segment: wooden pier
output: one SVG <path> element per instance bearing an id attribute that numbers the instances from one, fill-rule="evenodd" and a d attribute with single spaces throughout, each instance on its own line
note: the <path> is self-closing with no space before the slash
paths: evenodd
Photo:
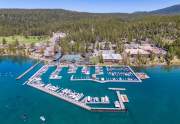
<path id="1" fill-rule="evenodd" d="M 38 61 L 37 63 L 32 66 L 19 76 L 15 79 L 18 80 L 22 78 L 24 76 L 34 68 L 42 61 Z"/>

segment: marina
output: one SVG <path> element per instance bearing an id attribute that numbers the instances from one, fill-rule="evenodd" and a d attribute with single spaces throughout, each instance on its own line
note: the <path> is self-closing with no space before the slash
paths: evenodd
<path id="1" fill-rule="evenodd" d="M 23 85 L 28 84 L 26 83 L 30 82 L 35 79 L 36 80 L 38 81 L 41 80 L 40 76 L 48 70 L 48 65 L 46 65 L 42 66 L 34 75 L 31 76 L 33 77 L 31 77 L 26 81 L 23 83 Z"/>
<path id="2" fill-rule="evenodd" d="M 109 104 L 109 98 L 107 96 L 103 97 L 101 97 L 101 99 L 100 103 L 98 99 L 96 102 L 97 97 L 93 98 L 88 97 L 90 96 L 85 97 L 81 102 L 80 99 L 84 96 L 83 93 L 77 93 L 73 92 L 69 89 L 65 89 L 57 90 L 60 88 L 49 84 L 46 85 L 42 83 L 42 81 L 35 78 L 36 79 L 32 80 L 26 84 L 28 85 L 39 90 L 54 96 L 68 102 L 80 107 L 87 110 L 92 111 L 102 111 L 100 112 L 107 111 L 112 111 L 110 112 L 117 111 L 123 111 L 127 109 L 125 107 L 121 100 L 120 98 L 119 101 L 123 106 L 119 107 L 118 109 L 116 108 L 105 108 L 91 107 L 86 104 Z"/>
<path id="3" fill-rule="evenodd" d="M 125 88 L 108 88 L 117 92 L 118 99 L 118 103 L 115 100 L 114 103 L 114 107 L 110 106 L 111 103 L 113 103 L 107 95 L 99 97 L 97 96 L 93 96 L 85 95 L 84 93 L 80 93 L 74 90 L 68 88 L 64 88 L 57 85 L 58 86 L 56 86 L 49 82 L 48 83 L 44 83 L 41 76 L 47 72 L 50 67 L 51 69 L 52 65 L 44 65 L 31 77 L 24 83 L 43 92 L 47 93 L 56 97 L 60 99 L 73 104 L 86 110 L 91 111 L 101 112 L 105 111 L 114 112 L 127 110 L 123 102 L 128 102 L 127 99 L 128 99 L 126 95 L 124 95 L 122 96 L 118 90 L 125 90 Z M 51 73 L 49 78 L 52 79 L 51 76 L 53 75 L 58 76 L 58 75 L 62 69 L 62 67 L 58 66 L 57 67 L 52 73 Z M 90 73 L 90 68 L 88 67 L 82 67 L 82 70 L 81 70 L 84 75 L 88 76 L 92 75 Z M 106 107 L 93 107 L 88 105 L 100 105 L 103 104 L 108 106 Z M 117 103 L 118 104 L 120 105 L 118 107 Z M 103 73 L 105 72 L 101 72 L 101 74 Z M 59 80 L 58 78 L 57 80 Z M 86 80 L 88 80 L 87 78 Z"/>
<path id="4" fill-rule="evenodd" d="M 104 112 L 108 111 L 109 112 L 126 111 L 127 109 L 124 103 L 128 103 L 130 101 L 129 100 L 126 94 L 121 94 L 120 91 L 124 91 L 127 89 L 125 88 L 113 87 L 109 87 L 108 90 L 114 91 L 117 95 L 117 99 L 111 100 L 108 95 L 100 96 L 91 96 L 87 94 L 82 93 L 78 93 L 78 92 L 68 88 L 64 88 L 60 86 L 56 86 L 50 81 L 56 80 L 58 81 L 64 77 L 59 75 L 61 71 L 65 68 L 67 68 L 67 72 L 66 72 L 70 77 L 70 81 L 84 81 L 82 82 L 88 81 L 92 81 L 100 83 L 105 83 L 109 82 L 113 83 L 128 82 L 142 82 L 141 79 L 142 79 L 138 74 L 140 73 L 136 73 L 128 66 L 82 66 L 72 65 L 66 66 L 62 65 L 55 65 L 51 64 L 49 65 L 45 65 L 40 68 L 35 74 L 26 81 L 23 85 L 27 84 L 27 85 L 54 96 L 60 99 L 73 104 L 84 109 L 89 111 Z M 42 75 L 46 73 L 49 69 L 50 68 L 55 67 L 53 66 L 57 67 L 50 74 L 49 79 L 52 79 L 47 82 L 42 82 L 45 80 L 42 80 Z M 89 106 L 92 105 L 107 105 L 107 107 L 99 107 Z M 112 108 L 111 104 L 115 104 Z"/>
<path id="5" fill-rule="evenodd" d="M 134 72 L 129 66 L 112 67 L 108 66 L 104 67 L 95 66 L 95 73 L 94 73 L 90 75 L 90 72 L 88 67 L 83 66 L 82 70 L 82 74 L 85 74 L 80 76 L 78 74 L 78 76 L 75 74 L 71 76 L 71 81 L 79 81 L 83 80 L 82 81 L 86 80 L 93 81 L 101 83 L 114 82 L 142 82 L 141 80 Z"/>
<path id="6" fill-rule="evenodd" d="M 23 62 L 23 65 L 13 61 L 11 61 L 15 64 L 11 64 L 6 60 L 7 65 L 3 61 L 0 67 L 1 73 L 4 74 L 11 72 L 15 76 L 13 77 L 8 76 L 1 78 L 0 85 L 1 99 L 0 112 L 1 120 L 2 124 L 11 124 L 16 121 L 18 124 L 29 123 L 52 123 L 56 124 L 61 123 L 68 123 L 72 124 L 75 122 L 68 118 L 74 116 L 76 123 L 84 123 L 87 121 L 88 124 L 93 123 L 97 124 L 102 123 L 111 123 L 120 124 L 118 123 L 134 124 L 134 118 L 138 124 L 149 123 L 161 123 L 167 124 L 174 120 L 179 120 L 178 116 L 179 114 L 178 108 L 180 100 L 178 98 L 179 94 L 179 78 L 180 68 L 175 67 L 175 68 L 166 70 L 160 66 L 156 67 L 144 68 L 135 68 L 134 70 L 147 73 L 151 78 L 143 81 L 144 82 L 140 84 L 130 83 L 105 83 L 107 84 L 96 83 L 93 81 L 70 81 L 70 77 L 74 74 L 68 74 L 68 66 L 62 68 L 60 75 L 63 77 L 59 80 L 49 80 L 49 76 L 56 70 L 56 67 L 49 65 L 47 71 L 40 74 L 41 80 L 44 84 L 43 88 L 48 84 L 52 85 L 59 88 L 56 92 L 59 93 L 63 89 L 68 89 L 74 92 L 79 94 L 83 93 L 84 95 L 79 101 L 81 102 L 84 98 L 88 96 L 101 98 L 102 97 L 109 96 L 110 104 L 87 104 L 92 110 L 87 110 L 83 108 L 45 92 L 27 85 L 18 85 L 22 84 L 38 71 L 44 65 L 40 65 L 34 68 L 33 70 L 23 77 L 23 80 L 16 81 L 15 78 L 22 72 L 31 66 L 34 65 L 34 61 L 29 61 Z M 120 108 L 115 107 L 115 101 L 119 102 L 116 91 L 119 89 L 111 90 L 107 89 L 110 88 L 124 88 L 127 90 L 120 90 L 120 95 L 127 94 L 130 103 L 124 103 L 126 110 L 120 110 Z M 170 107 L 167 107 L 167 103 L 172 103 L 172 100 L 177 103 Z M 44 116 L 45 122 L 40 119 L 40 116 Z M 90 73 L 92 74 L 96 72 L 92 69 L 91 69 Z M 164 114 L 158 110 L 166 110 Z M 152 118 L 152 121 L 148 121 L 147 118 Z M 171 120 L 162 120 L 165 118 L 169 118 Z M 80 68 L 77 71 L 78 74 L 81 70 Z M 177 97 L 172 97 L 176 93 Z M 157 103 L 153 106 L 152 103 Z M 166 78 L 161 78 L 164 76 Z M 171 111 L 176 110 L 178 111 Z M 161 120 L 160 122 L 159 117 Z"/>
<path id="7" fill-rule="evenodd" d="M 88 75 L 90 74 L 90 70 L 89 69 L 91 68 L 84 66 L 83 65 L 82 72 L 83 74 Z"/>
<path id="8" fill-rule="evenodd" d="M 69 65 L 68 73 L 73 74 L 71 73 L 76 73 L 76 72 L 78 68 L 76 65 Z"/>
<path id="9" fill-rule="evenodd" d="M 106 124 L 180 124 L 180 37 L 180 0 L 152 0 L 148 1 L 142 0 L 129 1 L 111 0 L 44 0 L 1 0 L 0 5 L 0 124 Z"/>
<path id="10" fill-rule="evenodd" d="M 59 74 L 62 69 L 60 66 L 57 66 L 56 70 L 50 75 L 50 79 L 61 79 L 62 77 L 63 76 L 59 76 Z"/>

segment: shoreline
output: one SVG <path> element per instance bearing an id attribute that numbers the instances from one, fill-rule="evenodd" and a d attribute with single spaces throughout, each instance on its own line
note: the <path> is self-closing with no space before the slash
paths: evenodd
<path id="1" fill-rule="evenodd" d="M 174 66 L 180 66 L 180 62 L 177 62 L 169 65 L 164 63 L 160 63 L 145 65 L 136 65 L 130 64 L 125 66 L 138 67 L 150 67 L 161 66 L 165 66 L 169 67 Z M 42 61 L 46 63 L 47 61 L 48 63 L 51 62 L 53 61 L 48 59 L 42 58 L 40 58 L 30 55 L 29 56 L 25 55 L 26 56 L 21 55 L 7 54 L 2 54 L 4 55 L 0 55 L 0 57 L 6 57 L 10 56 L 15 57 L 25 57 L 31 59 L 38 60 Z M 96 65 L 99 66 L 121 66 L 125 64 L 111 64 L 99 63 L 95 65 L 89 65 L 87 66 L 96 66 Z M 68 66 L 71 64 L 66 64 L 62 63 L 63 66 Z M 83 65 L 79 65 L 77 66 L 82 66 L 87 65 L 85 64 Z"/>

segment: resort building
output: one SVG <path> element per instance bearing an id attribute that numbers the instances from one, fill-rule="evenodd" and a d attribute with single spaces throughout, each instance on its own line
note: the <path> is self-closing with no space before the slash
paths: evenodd
<path id="1" fill-rule="evenodd" d="M 125 49 L 124 53 L 127 55 L 130 55 L 131 58 L 134 58 L 138 56 L 139 55 L 143 56 L 144 57 L 150 57 L 150 55 L 151 53 L 142 49 L 136 48 L 138 49 Z"/>
<path id="2" fill-rule="evenodd" d="M 61 63 L 81 63 L 83 60 L 84 62 L 84 60 L 80 54 L 71 54 L 67 55 L 63 55 L 61 59 L 60 60 Z"/>
<path id="3" fill-rule="evenodd" d="M 151 54 L 155 54 L 157 57 L 164 56 L 167 54 L 167 51 L 162 48 L 158 47 L 154 44 L 148 41 L 139 41 L 137 42 L 133 42 L 129 44 L 125 44 L 124 47 L 125 48 L 124 53 L 126 55 L 130 55 L 132 57 L 137 57 L 135 56 L 140 55 L 146 57 L 150 57 Z"/>
<path id="4" fill-rule="evenodd" d="M 122 62 L 122 56 L 120 54 L 116 54 L 112 53 L 114 54 L 102 54 L 104 64 L 105 63 L 117 63 Z"/>
<path id="5" fill-rule="evenodd" d="M 44 56 L 46 57 L 50 57 L 54 56 L 55 52 L 54 54 L 54 47 L 46 47 L 45 51 L 44 52 Z"/>
<path id="6" fill-rule="evenodd" d="M 167 53 L 168 52 L 163 49 L 149 44 L 141 44 L 143 45 L 139 46 L 139 48 L 144 50 L 147 51 L 148 51 L 155 54 L 156 55 L 166 55 Z"/>
<path id="7" fill-rule="evenodd" d="M 101 56 L 103 54 L 114 54 L 115 52 L 115 50 L 97 50 L 95 49 L 92 55 L 95 56 Z"/>

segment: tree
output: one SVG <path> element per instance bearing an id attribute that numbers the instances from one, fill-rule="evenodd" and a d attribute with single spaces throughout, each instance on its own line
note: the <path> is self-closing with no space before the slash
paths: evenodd
<path id="1" fill-rule="evenodd" d="M 90 60 L 91 63 L 95 65 L 99 63 L 99 58 L 97 57 L 91 57 Z"/>
<path id="2" fill-rule="evenodd" d="M 68 53 L 70 51 L 69 46 L 69 45 L 66 39 L 62 39 L 64 40 L 61 40 L 60 46 L 61 48 L 61 52 L 64 53 Z"/>
<path id="3" fill-rule="evenodd" d="M 102 63 L 103 63 L 103 58 L 101 54 L 99 57 L 99 62 Z"/>
<path id="4" fill-rule="evenodd" d="M 14 47 L 19 47 L 20 44 L 19 43 L 18 39 L 16 39 L 14 45 L 16 46 Z"/>
<path id="5" fill-rule="evenodd" d="M 154 53 L 151 53 L 150 56 L 150 61 L 154 61 L 155 57 L 156 57 Z"/>
<path id="6" fill-rule="evenodd" d="M 5 38 L 2 39 L 2 44 L 5 45 L 7 44 L 7 42 Z"/>

